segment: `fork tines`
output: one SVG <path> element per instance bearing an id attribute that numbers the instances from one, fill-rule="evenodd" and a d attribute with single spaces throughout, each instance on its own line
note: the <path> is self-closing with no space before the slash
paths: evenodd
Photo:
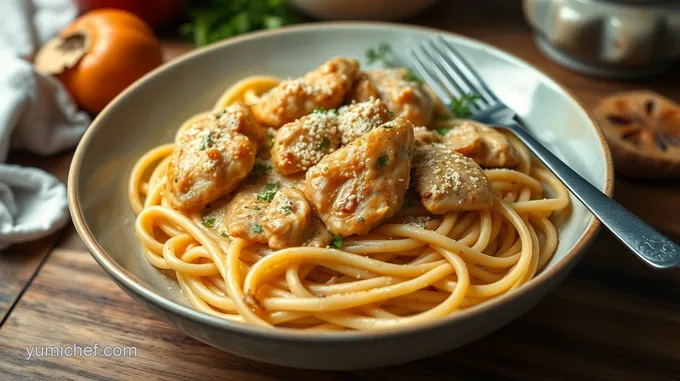
<path id="1" fill-rule="evenodd" d="M 446 41 L 440 36 L 425 42 L 410 50 L 410 54 L 417 70 L 439 98 L 447 105 L 452 104 L 452 98 L 458 98 L 472 94 L 478 95 L 474 101 L 470 102 L 471 111 L 478 111 L 500 102 L 472 67 L 451 44 Z"/>

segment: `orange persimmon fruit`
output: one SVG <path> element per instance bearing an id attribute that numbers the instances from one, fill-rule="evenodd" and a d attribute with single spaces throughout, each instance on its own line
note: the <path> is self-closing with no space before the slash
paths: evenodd
<path id="1" fill-rule="evenodd" d="M 128 12 L 114 9 L 100 9 L 85 13 L 64 29 L 60 35 L 43 46 L 35 58 L 35 66 L 39 72 L 51 74 L 61 81 L 81 108 L 92 114 L 98 113 L 116 96 L 132 83 L 162 63 L 162 52 L 160 43 L 148 25 L 138 17 Z"/>

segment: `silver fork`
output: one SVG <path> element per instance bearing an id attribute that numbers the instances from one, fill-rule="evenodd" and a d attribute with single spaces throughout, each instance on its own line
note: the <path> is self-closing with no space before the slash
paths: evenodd
<path id="1" fill-rule="evenodd" d="M 416 68 L 438 97 L 447 105 L 451 104 L 452 96 L 457 98 L 469 93 L 478 94 L 479 98 L 471 102 L 472 119 L 499 128 L 503 128 L 510 131 L 520 139 L 614 235 L 649 266 L 659 269 L 675 268 L 680 266 L 680 248 L 672 241 L 654 229 L 596 188 L 549 151 L 523 127 L 515 112 L 507 106 L 495 95 L 467 61 L 446 41 L 441 36 L 421 44 L 416 48 L 410 50 L 410 54 Z"/>

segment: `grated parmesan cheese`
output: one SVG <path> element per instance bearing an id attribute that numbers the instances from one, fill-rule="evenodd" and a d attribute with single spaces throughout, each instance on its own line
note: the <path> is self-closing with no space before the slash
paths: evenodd
<path id="1" fill-rule="evenodd" d="M 424 228 L 431 219 L 429 216 L 406 216 L 401 219 L 401 223 L 422 228 Z"/>
<path id="2" fill-rule="evenodd" d="M 341 140 L 343 145 L 348 144 L 364 134 L 369 132 L 374 128 L 390 120 L 389 112 L 385 104 L 379 99 L 371 98 L 369 101 L 357 103 L 341 107 L 338 111 L 338 121 L 341 134 Z"/>

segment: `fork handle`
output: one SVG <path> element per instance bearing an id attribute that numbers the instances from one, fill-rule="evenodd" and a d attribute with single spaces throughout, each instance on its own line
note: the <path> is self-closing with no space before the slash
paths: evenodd
<path id="1" fill-rule="evenodd" d="M 554 155 L 530 134 L 527 129 L 516 123 L 501 126 L 515 134 L 567 187 L 619 240 L 648 265 L 657 269 L 668 269 L 680 266 L 680 247 L 627 210 L 587 181 Z"/>

